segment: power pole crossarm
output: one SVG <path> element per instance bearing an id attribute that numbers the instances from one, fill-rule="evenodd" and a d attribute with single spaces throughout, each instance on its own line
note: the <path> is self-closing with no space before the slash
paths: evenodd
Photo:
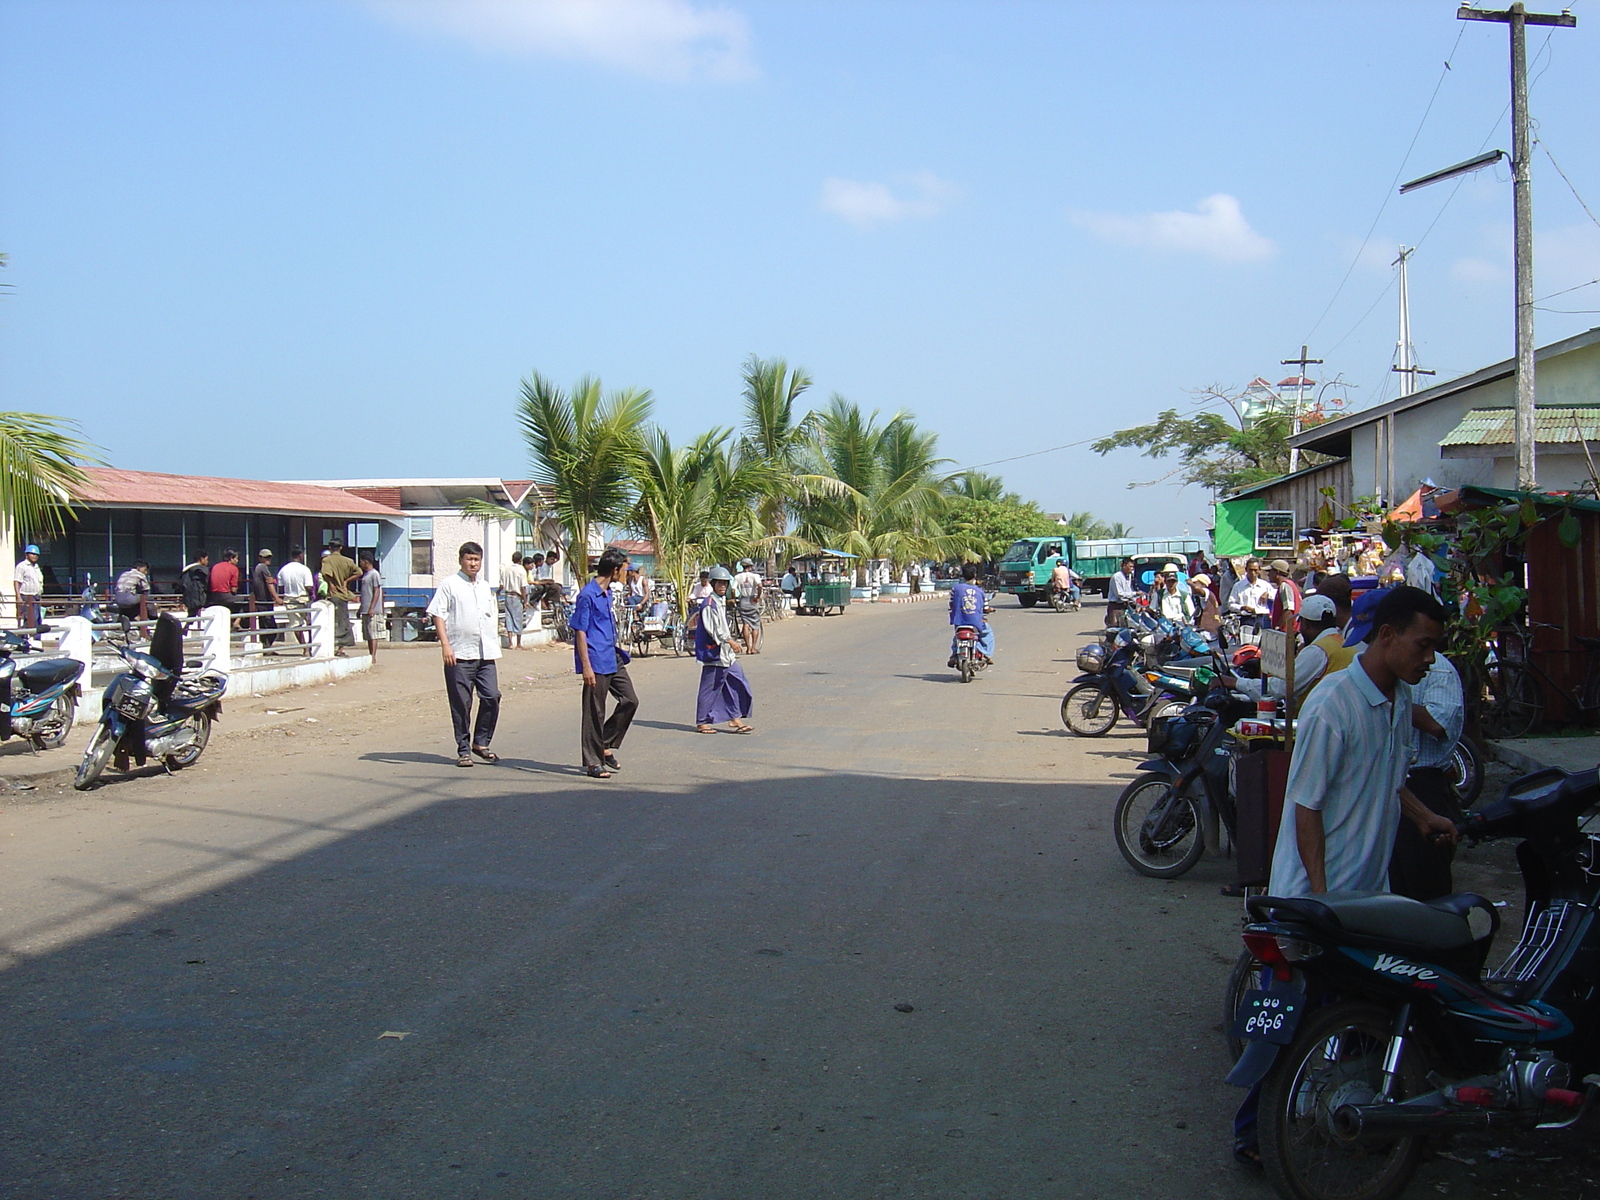
<path id="1" fill-rule="evenodd" d="M 1302 345 L 1300 358 L 1293 360 L 1280 360 L 1281 365 L 1293 365 L 1297 367 L 1295 405 L 1292 420 L 1292 434 L 1299 434 L 1304 397 L 1305 377 L 1305 368 L 1309 365 L 1321 365 L 1323 361 L 1308 358 L 1308 347 Z M 1293 474 L 1298 469 L 1299 451 L 1297 447 L 1291 447 L 1289 458 L 1289 473 Z"/>

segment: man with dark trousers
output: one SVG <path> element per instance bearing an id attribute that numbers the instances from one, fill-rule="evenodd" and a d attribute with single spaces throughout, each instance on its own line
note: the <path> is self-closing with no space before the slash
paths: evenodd
<path id="1" fill-rule="evenodd" d="M 497 602 L 490 584 L 482 578 L 483 550 L 477 542 L 468 541 L 459 546 L 459 571 L 441 582 L 427 608 L 436 630 L 442 653 L 447 692 L 458 754 L 457 767 L 472 768 L 474 755 L 491 764 L 499 758 L 489 747 L 496 727 L 501 695 L 498 685 L 496 660 L 501 656 Z M 478 698 L 478 713 L 469 738 L 469 723 L 474 692 Z"/>
<path id="2" fill-rule="evenodd" d="M 622 743 L 639 703 L 627 670 L 629 655 L 617 646 L 610 587 L 627 565 L 627 555 L 615 547 L 607 547 L 598 560 L 594 579 L 580 591 L 569 624 L 574 637 L 575 670 L 583 678 L 581 732 L 582 766 L 587 777 L 606 780 L 622 768 L 614 752 Z M 616 706 L 608 718 L 605 711 L 607 695 L 616 698 Z"/>

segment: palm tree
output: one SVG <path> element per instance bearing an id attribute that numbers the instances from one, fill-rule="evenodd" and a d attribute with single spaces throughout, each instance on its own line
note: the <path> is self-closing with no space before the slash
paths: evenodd
<path id="1" fill-rule="evenodd" d="M 974 500 L 993 501 L 1018 504 L 1022 502 L 1019 494 L 1007 491 L 1001 477 L 974 470 L 969 470 L 949 477 L 946 483 L 946 489 L 949 494 Z"/>
<path id="2" fill-rule="evenodd" d="M 568 394 L 537 372 L 522 384 L 517 419 L 531 458 L 530 472 L 536 485 L 552 498 L 551 509 L 569 532 L 582 574 L 591 526 L 620 524 L 629 517 L 635 494 L 635 481 L 642 448 L 642 434 L 653 406 L 650 390 L 625 389 L 604 394 L 600 380 L 585 375 Z M 526 517 L 487 501 L 466 501 L 461 510 L 473 515 Z"/>
<path id="3" fill-rule="evenodd" d="M 936 435 L 918 430 L 910 413 L 898 412 L 883 424 L 843 397 L 836 395 L 818 416 L 807 455 L 812 475 L 831 475 L 846 488 L 836 494 L 814 496 L 801 507 L 798 540 L 814 547 L 825 545 L 867 558 L 887 559 L 898 567 L 917 557 L 948 557 L 967 553 L 965 542 L 945 534 L 938 522 L 945 504 L 938 468 L 948 461 L 936 456 Z"/>
<path id="4" fill-rule="evenodd" d="M 740 455 L 760 459 L 775 468 L 772 485 L 758 503 L 758 515 L 764 536 L 778 538 L 787 533 L 791 506 L 805 489 L 798 479 L 800 461 L 813 424 L 813 414 L 799 415 L 796 408 L 799 397 L 812 385 L 812 378 L 803 367 L 789 368 L 784 358 L 765 360 L 751 354 L 742 366 L 744 421 L 739 447 Z M 774 552 L 769 548 L 769 569 Z"/>
<path id="5" fill-rule="evenodd" d="M 38 413 L 0 412 L 0 522 L 16 534 L 57 534 L 63 529 L 65 520 L 74 516 L 73 505 L 90 482 L 82 466 L 103 464 L 92 452 L 93 445 L 76 436 L 77 423 L 67 419 Z"/>

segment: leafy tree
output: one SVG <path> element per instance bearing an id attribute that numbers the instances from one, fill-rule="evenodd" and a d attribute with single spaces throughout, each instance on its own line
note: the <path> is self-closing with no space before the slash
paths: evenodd
<path id="1" fill-rule="evenodd" d="M 653 405 L 649 390 L 629 389 L 604 393 L 599 379 L 584 376 L 568 394 L 537 372 L 522 382 L 517 421 L 530 455 L 530 471 L 535 482 L 553 498 L 552 509 L 571 535 L 581 574 L 586 557 L 590 526 L 621 524 L 630 514 L 636 493 L 635 481 L 642 450 L 643 431 Z M 466 501 L 461 510 L 474 515 L 507 516 L 505 507 L 479 501 Z"/>
<path id="2" fill-rule="evenodd" d="M 956 495 L 949 500 L 944 526 L 949 536 L 965 543 L 975 558 L 997 561 L 1012 543 L 1019 538 L 1060 535 L 1062 528 L 1034 503 L 1000 499 L 975 499 Z"/>
<path id="3" fill-rule="evenodd" d="M 1091 448 L 1101 456 L 1121 448 L 1141 448 L 1145 457 L 1158 459 L 1176 455 L 1180 465 L 1156 480 L 1130 482 L 1129 487 L 1149 486 L 1178 476 L 1184 484 L 1196 483 L 1220 497 L 1289 472 L 1290 449 L 1287 442 L 1293 428 L 1291 413 L 1273 410 L 1247 418 L 1242 393 L 1231 393 L 1218 386 L 1198 390 L 1196 404 L 1202 409 L 1184 417 L 1177 409 L 1163 410 L 1152 423 L 1119 430 L 1092 443 Z M 1321 455 L 1303 453 L 1304 467 L 1326 460 Z M 1316 420 L 1302 416 L 1302 427 Z"/>
<path id="4" fill-rule="evenodd" d="M 766 536 L 779 536 L 787 531 L 791 505 L 801 489 L 793 478 L 810 434 L 811 414 L 800 415 L 797 411 L 798 398 L 812 385 L 812 378 L 802 367 L 789 368 L 783 358 L 765 360 L 751 354 L 742 367 L 744 420 L 740 449 L 747 456 L 759 458 L 775 467 L 772 485 L 757 505 L 761 525 Z"/>
<path id="5" fill-rule="evenodd" d="M 1006 490 L 1002 477 L 974 470 L 970 470 L 948 477 L 944 489 L 951 495 L 975 500 L 996 501 L 1017 504 L 1022 503 L 1021 496 Z"/>
<path id="6" fill-rule="evenodd" d="M 59 533 L 73 513 L 73 504 L 90 482 L 82 466 L 102 464 L 89 443 L 76 436 L 77 424 L 69 419 L 28 412 L 0 412 L 0 522 L 19 535 Z"/>

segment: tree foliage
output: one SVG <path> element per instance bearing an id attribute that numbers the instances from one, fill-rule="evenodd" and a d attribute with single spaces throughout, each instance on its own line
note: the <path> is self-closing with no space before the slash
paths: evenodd
<path id="1" fill-rule="evenodd" d="M 1196 483 L 1221 498 L 1242 489 L 1288 473 L 1290 457 L 1288 439 L 1294 429 L 1290 412 L 1266 411 L 1246 420 L 1242 395 L 1215 386 L 1197 391 L 1197 410 L 1183 416 L 1176 408 L 1164 410 L 1150 423 L 1120 430 L 1090 444 L 1095 453 L 1103 455 L 1122 448 L 1138 448 L 1146 458 L 1160 459 L 1176 456 L 1179 466 L 1158 479 L 1130 482 L 1129 487 L 1149 486 L 1178 476 L 1184 484 Z M 1303 452 L 1302 466 L 1310 466 L 1325 460 L 1323 456 Z"/>
<path id="2" fill-rule="evenodd" d="M 89 483 L 82 466 L 102 464 L 89 443 L 76 435 L 78 426 L 70 419 L 28 412 L 0 412 L 0 517 L 17 535 L 60 533 L 66 519 L 73 516 L 73 505 Z"/>
<path id="3" fill-rule="evenodd" d="M 1017 538 L 1057 536 L 1063 532 L 1061 526 L 1033 503 L 1007 499 L 976 499 L 958 495 L 950 498 L 944 526 L 949 536 L 966 544 L 974 558 L 996 562 Z"/>

